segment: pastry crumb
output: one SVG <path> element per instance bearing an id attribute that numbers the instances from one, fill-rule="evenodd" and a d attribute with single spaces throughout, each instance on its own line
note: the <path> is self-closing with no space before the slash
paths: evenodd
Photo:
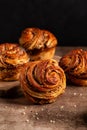
<path id="1" fill-rule="evenodd" d="M 80 96 L 82 96 L 82 93 L 80 93 Z"/>
<path id="2" fill-rule="evenodd" d="M 35 115 L 38 115 L 38 112 L 36 112 Z"/>
<path id="3" fill-rule="evenodd" d="M 63 109 L 65 107 L 63 105 L 59 108 Z"/>
<path id="4" fill-rule="evenodd" d="M 49 120 L 51 121 L 49 122 L 54 124 L 55 122 L 55 120 Z"/>
<path id="5" fill-rule="evenodd" d="M 37 120 L 39 120 L 39 117 L 36 117 Z"/>
<path id="6" fill-rule="evenodd" d="M 29 119 L 26 119 L 26 122 L 29 122 Z"/>
<path id="7" fill-rule="evenodd" d="M 26 114 L 24 110 L 22 113 L 24 116 Z"/>
<path id="8" fill-rule="evenodd" d="M 45 110 L 43 109 L 42 107 L 41 111 Z"/>
<path id="9" fill-rule="evenodd" d="M 74 96 L 78 94 L 76 93 L 74 93 Z"/>
<path id="10" fill-rule="evenodd" d="M 75 109 L 77 107 L 75 103 L 74 105 Z"/>

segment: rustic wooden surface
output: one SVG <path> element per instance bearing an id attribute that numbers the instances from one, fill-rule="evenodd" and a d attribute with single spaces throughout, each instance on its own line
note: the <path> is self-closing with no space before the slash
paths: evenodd
<path id="1" fill-rule="evenodd" d="M 65 93 L 58 97 L 56 101 L 57 102 L 55 102 L 51 104 L 41 105 L 37 105 L 29 104 L 29 103 L 26 98 L 22 95 L 21 97 L 17 97 L 17 95 L 15 95 L 15 98 L 11 97 L 9 98 L 1 97 L 0 100 L 0 130 L 87 130 L 87 87 L 82 87 L 70 85 L 67 84 L 67 87 Z M 72 49 L 77 48 L 75 47 L 58 47 L 56 50 L 56 56 L 61 56 Z M 1 86 L 4 84 L 0 83 L 0 87 Z M 86 49 L 87 49 L 86 47 L 80 47 Z"/>

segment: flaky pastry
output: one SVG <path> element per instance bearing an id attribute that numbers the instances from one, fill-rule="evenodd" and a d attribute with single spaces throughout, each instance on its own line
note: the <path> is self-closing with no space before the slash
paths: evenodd
<path id="1" fill-rule="evenodd" d="M 64 70 L 66 74 L 68 80 L 77 85 L 86 86 L 87 86 L 87 51 L 85 50 L 80 49 L 76 49 L 71 51 L 70 52 L 61 58 L 59 64 Z"/>
<path id="2" fill-rule="evenodd" d="M 24 47 L 27 51 L 30 57 L 30 60 L 37 60 L 44 59 L 48 59 L 49 56 L 49 59 L 53 58 L 53 57 L 55 53 L 56 46 L 58 42 L 55 36 L 50 32 L 46 30 L 44 30 L 37 28 L 27 28 L 23 30 L 19 39 L 19 41 L 20 45 Z"/>
<path id="3" fill-rule="evenodd" d="M 55 101 L 57 97 L 65 91 L 66 85 L 66 79 L 65 74 L 62 68 L 59 67 L 57 61 L 52 59 L 47 59 L 49 60 L 44 60 L 34 61 L 27 63 L 26 64 L 21 73 L 20 78 L 20 83 L 23 91 L 25 95 L 28 99 L 30 101 L 36 104 L 40 104 L 51 103 Z"/>
<path id="4" fill-rule="evenodd" d="M 24 49 L 17 44 L 15 43 L 4 43 L 0 44 L 0 80 L 4 80 L 8 81 L 13 80 L 18 80 L 21 68 L 23 65 L 24 64 L 28 62 L 29 61 L 29 57 Z"/>

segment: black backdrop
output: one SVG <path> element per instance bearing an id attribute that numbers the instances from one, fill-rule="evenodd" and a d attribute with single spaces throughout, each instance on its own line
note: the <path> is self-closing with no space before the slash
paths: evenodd
<path id="1" fill-rule="evenodd" d="M 87 45 L 87 0 L 0 0 L 0 43 L 5 42 L 18 42 L 18 39 L 20 35 L 21 31 L 27 27 L 38 27 L 43 29 L 47 29 L 53 33 L 54 33 L 57 38 L 58 38 L 60 47 L 61 46 L 74 45 Z"/>

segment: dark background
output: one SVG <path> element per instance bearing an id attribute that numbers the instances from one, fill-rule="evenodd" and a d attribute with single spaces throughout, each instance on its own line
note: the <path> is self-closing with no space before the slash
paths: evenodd
<path id="1" fill-rule="evenodd" d="M 0 0 L 0 43 L 5 42 L 18 42 L 18 39 L 20 35 L 21 31 L 27 27 L 38 27 L 44 29 L 46 29 L 52 32 L 58 39 L 60 47 L 61 46 L 73 45 L 77 46 L 81 45 L 87 45 L 87 0 Z"/>

